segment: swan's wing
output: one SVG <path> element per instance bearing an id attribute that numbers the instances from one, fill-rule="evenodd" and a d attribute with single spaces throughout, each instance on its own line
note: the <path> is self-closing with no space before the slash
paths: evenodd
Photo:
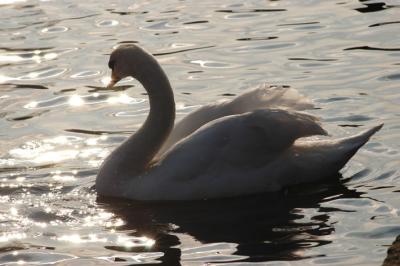
<path id="1" fill-rule="evenodd" d="M 300 111 L 310 109 L 314 107 L 314 106 L 311 100 L 298 92 L 297 90 L 288 86 L 274 86 L 268 85 L 264 83 L 255 88 L 248 90 L 232 100 L 230 104 L 230 108 L 237 114 L 247 112 L 258 109 L 269 108 L 281 108 Z"/>
<path id="2" fill-rule="evenodd" d="M 214 168 L 218 170 L 224 169 L 224 165 L 228 167 L 254 167 L 254 164 L 266 163 L 272 157 L 290 147 L 297 138 L 322 134 L 326 134 L 319 124 L 316 118 L 310 115 L 306 114 L 281 110 L 260 109 L 253 112 L 225 117 L 214 121 L 204 126 L 186 138 L 180 141 L 165 154 L 161 159 L 157 167 L 166 179 L 181 180 L 194 179 L 206 172 L 208 173 Z"/>
<path id="3" fill-rule="evenodd" d="M 258 109 L 269 108 L 283 108 L 295 110 L 302 110 L 309 109 L 313 107 L 312 101 L 302 95 L 296 90 L 287 86 L 270 86 L 266 84 L 262 84 L 257 87 L 248 90 L 232 100 L 203 106 L 189 114 L 177 123 L 170 135 L 164 144 L 158 155 L 162 154 L 170 148 L 174 144 L 185 137 L 189 135 L 202 126 L 213 120 L 230 115 L 240 114 Z"/>

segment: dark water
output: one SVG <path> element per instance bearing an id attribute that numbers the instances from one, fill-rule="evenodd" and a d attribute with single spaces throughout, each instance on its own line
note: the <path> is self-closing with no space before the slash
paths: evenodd
<path id="1" fill-rule="evenodd" d="M 396 1 L 141 1 L 21 1 L 5 0 L 0 3 L 0 265 L 23 264 L 95 265 L 156 263 L 192 265 L 214 264 L 251 265 L 379 265 L 384 260 L 388 246 L 400 232 L 400 174 L 399 136 L 400 132 L 400 3 Z M 383 122 L 385 126 L 351 161 L 332 183 L 302 186 L 274 195 L 265 195 L 233 200 L 187 203 L 178 205 L 164 204 L 143 205 L 139 203 L 96 198 L 96 193 L 91 189 L 99 165 L 108 152 L 139 127 L 148 112 L 147 99 L 137 82 L 125 81 L 113 91 L 103 90 L 103 81 L 110 74 L 107 68 L 108 55 L 115 45 L 136 42 L 153 52 L 168 74 L 175 89 L 179 118 L 200 105 L 235 95 L 250 86 L 264 82 L 290 85 L 312 98 L 320 108 L 312 112 L 321 117 L 331 135 L 343 136 Z"/>

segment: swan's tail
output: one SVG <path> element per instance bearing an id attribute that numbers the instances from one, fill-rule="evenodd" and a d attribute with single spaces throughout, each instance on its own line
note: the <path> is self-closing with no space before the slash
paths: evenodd
<path id="1" fill-rule="evenodd" d="M 335 144 L 338 153 L 337 160 L 333 161 L 334 165 L 336 165 L 338 172 L 347 163 L 364 144 L 378 131 L 384 126 L 381 124 L 369 129 L 361 132 L 355 135 L 337 140 L 337 147 Z"/>
<path id="2" fill-rule="evenodd" d="M 381 124 L 352 136 L 339 139 L 331 140 L 307 141 L 296 143 L 297 150 L 301 152 L 302 156 L 292 159 L 297 166 L 306 166 L 305 170 L 310 173 L 313 172 L 320 177 L 315 176 L 315 180 L 324 176 L 337 173 L 372 136 L 384 126 Z"/>
<path id="3" fill-rule="evenodd" d="M 350 137 L 344 138 L 338 140 L 341 146 L 345 147 L 349 147 L 348 148 L 352 154 L 355 154 L 359 148 L 363 146 L 370 138 L 373 135 L 383 127 L 383 123 L 374 127 L 361 132 L 355 135 Z"/>
<path id="4" fill-rule="evenodd" d="M 312 109 L 314 106 L 311 100 L 301 94 L 296 90 L 287 86 L 270 86 L 266 84 L 263 84 L 258 87 L 254 89 L 254 88 L 240 95 L 236 98 L 230 103 L 232 110 L 235 110 L 235 113 L 242 113 L 252 111 L 256 109 L 271 108 L 281 108 L 295 110 L 301 110 Z"/>
<path id="5" fill-rule="evenodd" d="M 336 151 L 332 151 L 336 156 L 332 157 L 334 163 L 338 168 L 338 172 L 354 155 L 370 138 L 373 135 L 383 127 L 383 124 L 381 124 L 369 129 L 361 132 L 355 135 L 348 137 L 339 139 L 335 141 L 336 143 L 332 146 Z"/>

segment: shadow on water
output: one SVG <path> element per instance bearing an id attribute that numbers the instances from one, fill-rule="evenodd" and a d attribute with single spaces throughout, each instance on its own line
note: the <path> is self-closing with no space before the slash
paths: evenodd
<path id="1" fill-rule="evenodd" d="M 393 266 L 400 265 L 400 235 L 398 235 L 394 242 L 392 244 L 387 251 L 387 255 L 382 265 L 383 266 Z"/>
<path id="2" fill-rule="evenodd" d="M 384 2 L 375 2 L 371 3 L 366 1 L 368 0 L 359 0 L 364 6 L 360 8 L 358 8 L 354 9 L 361 13 L 365 13 L 376 12 L 395 7 L 394 5 L 388 5 Z"/>
<path id="3" fill-rule="evenodd" d="M 297 186 L 280 193 L 245 197 L 232 199 L 198 201 L 177 203 L 145 203 L 107 198 L 98 198 L 98 202 L 105 208 L 125 220 L 126 224 L 119 230 L 132 230 L 134 236 L 146 236 L 155 240 L 156 244 L 148 251 L 155 252 L 161 252 L 165 254 L 158 260 L 169 265 L 179 265 L 180 261 L 190 257 L 181 258 L 182 252 L 177 246 L 182 244 L 179 234 L 189 235 L 202 244 L 221 243 L 234 243 L 238 245 L 231 252 L 231 256 L 223 261 L 245 261 L 250 262 L 280 260 L 295 260 L 308 258 L 300 253 L 307 248 L 329 244 L 330 240 L 325 240 L 322 236 L 329 235 L 335 230 L 329 222 L 329 211 L 341 211 L 339 210 L 320 209 L 320 203 L 339 198 L 359 198 L 363 194 L 347 188 L 340 180 L 341 176 L 337 176 L 327 184 L 314 184 Z M 317 209 L 317 214 L 311 217 L 305 217 L 301 210 L 312 208 Z M 117 251 L 140 252 L 146 252 L 146 250 L 128 249 L 120 247 L 106 247 Z M 213 262 L 218 261 L 218 251 L 212 257 L 208 257 L 205 262 Z"/>

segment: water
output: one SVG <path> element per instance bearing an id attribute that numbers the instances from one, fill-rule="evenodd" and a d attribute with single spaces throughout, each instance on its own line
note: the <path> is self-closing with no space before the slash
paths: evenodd
<path id="1" fill-rule="evenodd" d="M 399 204 L 400 181 L 399 168 L 400 101 L 399 84 L 400 76 L 399 1 L 330 1 L 134 1 L 40 1 L 6 0 L 0 2 L 0 241 L 0 265 L 21 264 L 97 265 L 158 263 L 192 265 L 211 263 L 242 265 L 260 263 L 266 265 L 379 265 L 385 258 L 387 249 L 400 231 Z M 110 74 L 107 68 L 108 53 L 118 44 L 137 42 L 155 54 L 169 76 L 176 93 L 178 118 L 200 105 L 232 96 L 251 86 L 264 82 L 290 85 L 314 99 L 320 109 L 311 111 L 321 117 L 326 128 L 332 135 L 343 136 L 383 122 L 385 126 L 346 166 L 336 181 L 293 188 L 279 195 L 266 195 L 234 200 L 190 203 L 178 205 L 160 204 L 146 205 L 134 202 L 98 200 L 92 188 L 98 167 L 106 155 L 124 139 L 138 128 L 148 112 L 148 100 L 136 81 L 124 81 L 112 91 L 104 90 L 104 79 Z"/>

